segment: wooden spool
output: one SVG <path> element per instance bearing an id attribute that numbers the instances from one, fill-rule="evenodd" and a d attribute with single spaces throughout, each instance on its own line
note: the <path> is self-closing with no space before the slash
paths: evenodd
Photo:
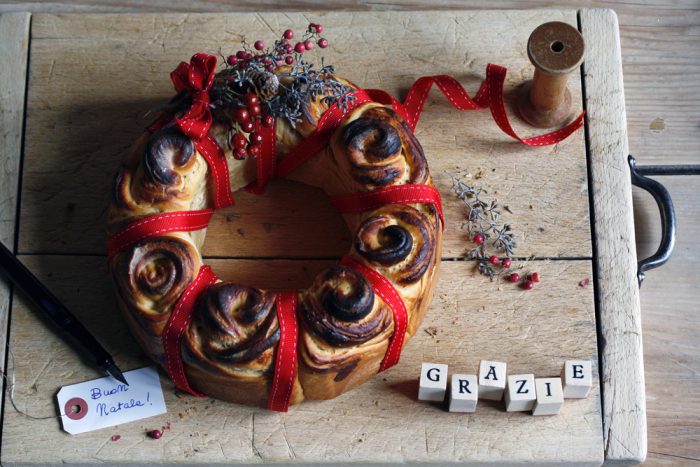
<path id="1" fill-rule="evenodd" d="M 518 104 L 521 117 L 533 126 L 540 128 L 547 128 L 562 125 L 569 117 L 571 113 L 571 96 L 566 86 L 566 82 L 570 73 L 580 66 L 583 59 L 584 47 L 584 40 L 579 31 L 570 25 L 562 22 L 548 22 L 537 27 L 529 37 L 527 48 L 528 56 L 535 68 L 534 77 L 521 88 Z"/>

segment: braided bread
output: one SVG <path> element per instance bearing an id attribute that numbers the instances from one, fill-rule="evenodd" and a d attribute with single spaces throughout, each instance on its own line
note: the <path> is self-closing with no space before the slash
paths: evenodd
<path id="1" fill-rule="evenodd" d="M 386 297 L 379 297 L 364 274 L 342 263 L 321 272 L 307 289 L 297 292 L 299 327 L 297 369 L 289 400 L 292 405 L 306 399 L 330 399 L 361 384 L 379 371 L 396 324 Z M 200 295 L 182 339 L 181 355 L 187 380 L 194 390 L 226 401 L 264 406 L 269 396 L 280 338 L 280 329 L 274 292 L 218 281 Z M 287 178 L 319 187 L 330 197 L 409 184 L 432 185 L 424 152 L 406 122 L 389 107 L 367 102 L 347 112 L 332 136 L 328 145 Z M 430 303 L 438 273 L 442 236 L 440 215 L 433 204 L 388 204 L 367 212 L 343 214 L 354 238 L 349 254 L 353 260 L 383 275 L 396 289 L 408 313 L 405 340 L 415 333 Z M 134 222 L 156 214 L 207 209 L 214 206 L 211 169 L 192 141 L 174 124 L 139 138 L 116 176 L 114 195 L 108 213 L 108 231 L 111 235 L 129 228 Z M 108 258 L 120 307 L 137 341 L 151 358 L 166 367 L 162 336 L 176 304 L 195 279 L 203 263 L 201 255 L 205 229 L 188 232 L 169 232 L 139 240 Z M 276 120 L 277 157 L 281 157 L 312 133 L 329 106 L 320 96 L 308 101 L 302 119 L 294 125 L 282 117 Z M 227 156 L 232 192 L 256 180 L 256 159 L 236 160 L 228 138 L 234 121 L 217 115 L 209 131 Z M 356 89 L 349 81 L 334 77 L 352 89 Z M 274 73 L 283 74 L 285 67 L 278 67 Z"/>

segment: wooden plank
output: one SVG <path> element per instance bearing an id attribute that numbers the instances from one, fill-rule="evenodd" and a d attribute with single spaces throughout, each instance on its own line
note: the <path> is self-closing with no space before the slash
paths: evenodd
<path id="1" fill-rule="evenodd" d="M 469 261 L 444 261 L 436 297 L 424 325 L 434 336 L 422 330 L 405 347 L 400 364 L 355 390 L 326 402 L 305 402 L 282 414 L 178 394 L 166 377 L 162 377 L 168 411 L 164 416 L 71 437 L 61 431 L 59 420 L 27 420 L 11 410 L 6 416 L 3 431 L 2 465 L 75 462 L 198 463 L 323 462 L 327 463 L 390 462 L 446 463 L 469 462 L 501 465 L 528 462 L 598 466 L 603 460 L 603 449 L 598 378 L 594 378 L 593 392 L 587 399 L 567 400 L 559 417 L 536 417 L 523 413 L 506 413 L 501 403 L 480 402 L 475 415 L 451 414 L 438 405 L 416 402 L 419 368 L 422 361 L 446 362 L 453 371 L 474 372 L 483 357 L 507 360 L 511 372 L 533 372 L 540 377 L 557 375 L 565 358 L 592 359 L 597 374 L 596 333 L 592 287 L 580 288 L 578 282 L 592 273 L 590 260 L 564 261 L 536 261 L 534 265 L 544 278 L 535 290 L 528 291 L 478 275 Z M 32 256 L 21 258 L 77 315 L 125 368 L 133 368 L 147 363 L 117 312 L 103 257 Z M 18 300 L 13 311 L 12 345 L 18 360 L 17 403 L 34 415 L 54 415 L 57 387 L 97 377 L 97 373 L 77 360 L 76 355 Z M 275 260 L 209 260 L 215 271 L 225 279 L 274 287 L 303 287 L 330 262 Z M 145 430 L 163 425 L 171 421 L 172 427 L 159 442 L 146 438 Z M 109 441 L 113 433 L 122 435 L 118 442 Z"/>
<path id="2" fill-rule="evenodd" d="M 697 247 L 697 239 L 700 235 L 700 207 L 697 202 L 697 194 L 700 184 L 699 177 L 655 177 L 665 185 L 673 198 L 678 222 L 677 240 L 673 256 L 663 268 L 649 272 L 640 293 L 644 315 L 643 324 L 648 428 L 649 435 L 648 451 L 655 464 L 659 462 L 651 455 L 675 456 L 675 462 L 700 458 L 700 432 L 698 425 L 700 410 L 700 357 L 697 343 L 700 327 L 697 311 L 697 279 L 700 275 L 700 253 Z M 646 257 L 654 252 L 660 239 L 660 225 L 657 205 L 645 191 L 634 189 L 636 233 L 639 257 Z"/>
<path id="3" fill-rule="evenodd" d="M 104 253 L 104 212 L 114 174 L 124 154 L 147 121 L 138 117 L 172 94 L 168 73 L 177 63 L 197 50 L 235 50 L 239 36 L 272 38 L 268 25 L 277 33 L 288 26 L 301 27 L 309 22 L 303 14 L 267 14 L 261 15 L 124 15 L 117 21 L 106 21 L 103 15 L 36 15 L 33 26 L 31 92 L 29 98 L 27 151 L 20 246 L 22 253 Z M 514 214 L 508 217 L 518 235 L 520 255 L 591 257 L 591 249 L 583 131 L 563 143 L 551 148 L 527 148 L 506 137 L 492 121 L 488 111 L 457 112 L 438 94 L 431 96 L 416 134 L 424 146 L 433 176 L 444 197 L 448 226 L 443 250 L 445 257 L 459 257 L 468 245 L 460 226 L 466 212 L 452 193 L 446 171 L 461 169 L 474 175 L 474 183 L 511 208 Z M 544 20 L 561 20 L 576 24 L 574 11 L 521 12 L 325 13 L 313 16 L 325 25 L 333 45 L 324 54 L 340 73 L 367 87 L 380 87 L 400 96 L 418 76 L 447 72 L 458 77 L 475 93 L 488 61 L 509 65 L 507 88 L 510 92 L 533 72 L 523 48 L 531 31 Z M 348 250 L 349 237 L 336 213 L 313 189 L 281 185 L 264 198 L 241 194 L 235 207 L 216 216 L 209 231 L 205 254 L 223 257 L 334 257 Z M 580 107 L 580 83 L 574 79 L 569 83 L 576 103 Z M 514 124 L 523 135 L 535 132 L 514 119 Z M 438 34 L 431 24 L 446 24 Z M 395 67 L 396 62 L 410 63 L 410 67 Z M 395 61 L 386 60 L 387 53 L 395 57 Z"/>
<path id="4" fill-rule="evenodd" d="M 580 27 L 586 41 L 583 78 L 586 95 L 587 127 L 596 258 L 595 265 L 600 343 L 603 403 L 603 419 L 606 461 L 612 463 L 638 463 L 644 460 L 647 451 L 643 360 L 639 295 L 636 276 L 636 258 L 631 186 L 627 157 L 628 149 L 624 95 L 617 17 L 611 9 L 580 10 Z"/>
<path id="5" fill-rule="evenodd" d="M 29 28 L 31 15 L 27 13 L 9 13 L 0 15 L 0 90 L 0 241 L 13 251 L 17 224 L 16 219 L 19 174 L 22 151 L 22 135 L 24 123 L 24 111 L 27 63 L 29 44 Z M 4 278 L 0 278 L 0 370 L 4 375 L 6 352 L 6 344 L 11 296 L 11 288 Z M 2 418 L 2 408 L 0 408 L 0 421 Z M 4 380 L 0 385 L 4 387 Z"/>

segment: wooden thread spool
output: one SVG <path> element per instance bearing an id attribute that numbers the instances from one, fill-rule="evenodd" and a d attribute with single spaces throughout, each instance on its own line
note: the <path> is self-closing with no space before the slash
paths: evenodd
<path id="1" fill-rule="evenodd" d="M 560 22 L 550 22 L 541 25 L 534 30 L 530 36 L 527 46 L 528 57 L 535 68 L 533 80 L 527 82 L 521 89 L 518 101 L 518 107 L 522 118 L 533 126 L 540 128 L 548 128 L 562 125 L 569 117 L 571 113 L 571 95 L 566 86 L 566 82 L 570 73 L 580 66 L 583 59 L 584 47 L 584 40 L 578 30 L 568 24 Z"/>

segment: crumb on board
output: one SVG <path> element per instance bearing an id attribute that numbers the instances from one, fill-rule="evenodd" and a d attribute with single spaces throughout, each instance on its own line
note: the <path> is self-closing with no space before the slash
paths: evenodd
<path id="1" fill-rule="evenodd" d="M 590 280 L 587 276 L 587 278 L 585 278 L 578 283 L 579 287 L 585 288 L 586 287 L 590 284 Z"/>
<path id="2" fill-rule="evenodd" d="M 438 329 L 434 326 L 430 326 L 424 329 L 424 331 L 430 336 L 434 338 L 437 334 L 438 333 Z"/>

